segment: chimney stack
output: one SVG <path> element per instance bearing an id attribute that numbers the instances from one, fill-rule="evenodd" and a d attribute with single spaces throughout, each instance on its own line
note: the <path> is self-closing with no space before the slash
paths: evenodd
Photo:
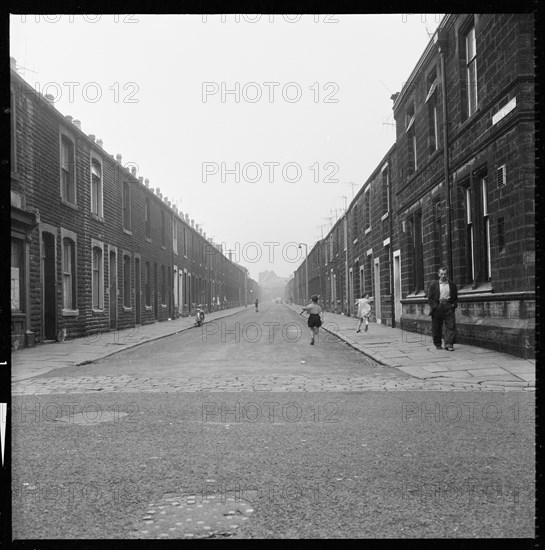
<path id="1" fill-rule="evenodd" d="M 116 154 L 116 158 L 117 162 L 121 164 L 122 162 L 122 155 L 120 154 Z"/>
<path id="2" fill-rule="evenodd" d="M 102 149 L 103 147 L 103 140 L 101 139 L 97 139 L 97 143 Z"/>
<path id="3" fill-rule="evenodd" d="M 14 57 L 10 57 L 10 69 L 15 70 L 16 70 L 16 59 Z"/>
<path id="4" fill-rule="evenodd" d="M 88 136 L 91 141 L 95 142 L 95 135 L 91 134 L 88 135 Z"/>
<path id="5" fill-rule="evenodd" d="M 194 219 L 191 219 L 190 221 L 192 229 L 193 227 L 194 229 L 195 224 L 194 226 Z"/>
<path id="6" fill-rule="evenodd" d="M 144 184 L 144 180 L 142 176 L 140 176 L 139 178 L 138 176 L 139 182 L 140 184 Z"/>
<path id="7" fill-rule="evenodd" d="M 65 117 L 68 121 L 68 122 L 72 123 L 73 119 L 73 117 L 69 115 L 65 115 Z"/>
<path id="8" fill-rule="evenodd" d="M 53 95 L 49 94 L 45 94 L 44 98 L 49 104 L 53 105 L 54 103 L 55 97 Z"/>
<path id="9" fill-rule="evenodd" d="M 81 121 L 76 119 L 77 120 L 73 120 L 73 124 L 79 129 L 81 130 Z"/>
<path id="10" fill-rule="evenodd" d="M 136 176 L 137 171 L 136 167 L 132 166 L 134 167 L 131 167 L 131 172 L 133 176 Z"/>
<path id="11" fill-rule="evenodd" d="M 145 182 L 145 185 L 148 189 L 149 187 L 149 179 L 147 178 L 143 181 Z"/>

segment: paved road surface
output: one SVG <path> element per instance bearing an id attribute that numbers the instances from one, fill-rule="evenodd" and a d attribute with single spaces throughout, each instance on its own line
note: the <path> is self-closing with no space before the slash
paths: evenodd
<path id="1" fill-rule="evenodd" d="M 15 538 L 86 538 L 403 537 L 533 537 L 533 525 L 533 395 L 523 392 L 415 391 L 414 383 L 425 384 L 395 369 L 377 367 L 347 345 L 333 339 L 310 347 L 306 320 L 287 309 L 271 304 L 229 318 L 203 331 L 195 329 L 142 346 L 91 365 L 53 371 L 32 380 L 26 395 L 13 397 L 13 522 Z M 280 323 L 270 340 L 268 323 Z M 261 339 L 257 335 L 255 321 L 262 329 Z"/>

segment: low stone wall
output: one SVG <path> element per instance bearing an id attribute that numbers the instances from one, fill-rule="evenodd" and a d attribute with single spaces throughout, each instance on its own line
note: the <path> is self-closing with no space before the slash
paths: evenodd
<path id="1" fill-rule="evenodd" d="M 469 300 L 464 297 L 459 302 L 456 312 L 457 342 L 492 349 L 528 359 L 535 357 L 535 299 L 499 299 L 495 297 L 485 300 Z M 403 311 L 400 328 L 410 332 L 431 335 L 431 319 L 427 302 L 423 300 L 417 303 L 413 302 L 403 303 Z"/>

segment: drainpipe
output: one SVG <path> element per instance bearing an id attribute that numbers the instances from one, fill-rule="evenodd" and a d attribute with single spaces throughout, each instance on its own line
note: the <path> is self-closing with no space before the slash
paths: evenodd
<path id="1" fill-rule="evenodd" d="M 445 60 L 448 44 L 448 32 L 444 29 L 439 29 L 435 36 L 435 42 L 437 43 L 440 57 L 442 96 L 443 129 L 444 177 L 445 183 L 446 205 L 447 241 L 447 261 L 450 277 L 453 278 L 452 249 L 451 216 L 450 184 L 449 175 L 448 129 L 448 119 L 447 102 L 446 83 Z"/>

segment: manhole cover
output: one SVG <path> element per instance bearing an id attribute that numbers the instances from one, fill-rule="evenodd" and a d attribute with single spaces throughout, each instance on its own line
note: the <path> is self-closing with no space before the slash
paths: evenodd
<path id="1" fill-rule="evenodd" d="M 162 539 L 160 538 L 177 539 L 184 538 L 188 539 L 197 538 L 227 538 L 236 534 L 243 524 L 247 522 L 254 511 L 251 504 L 238 498 L 221 495 L 204 495 L 167 493 L 160 499 L 150 504 L 131 534 L 131 538 Z"/>

